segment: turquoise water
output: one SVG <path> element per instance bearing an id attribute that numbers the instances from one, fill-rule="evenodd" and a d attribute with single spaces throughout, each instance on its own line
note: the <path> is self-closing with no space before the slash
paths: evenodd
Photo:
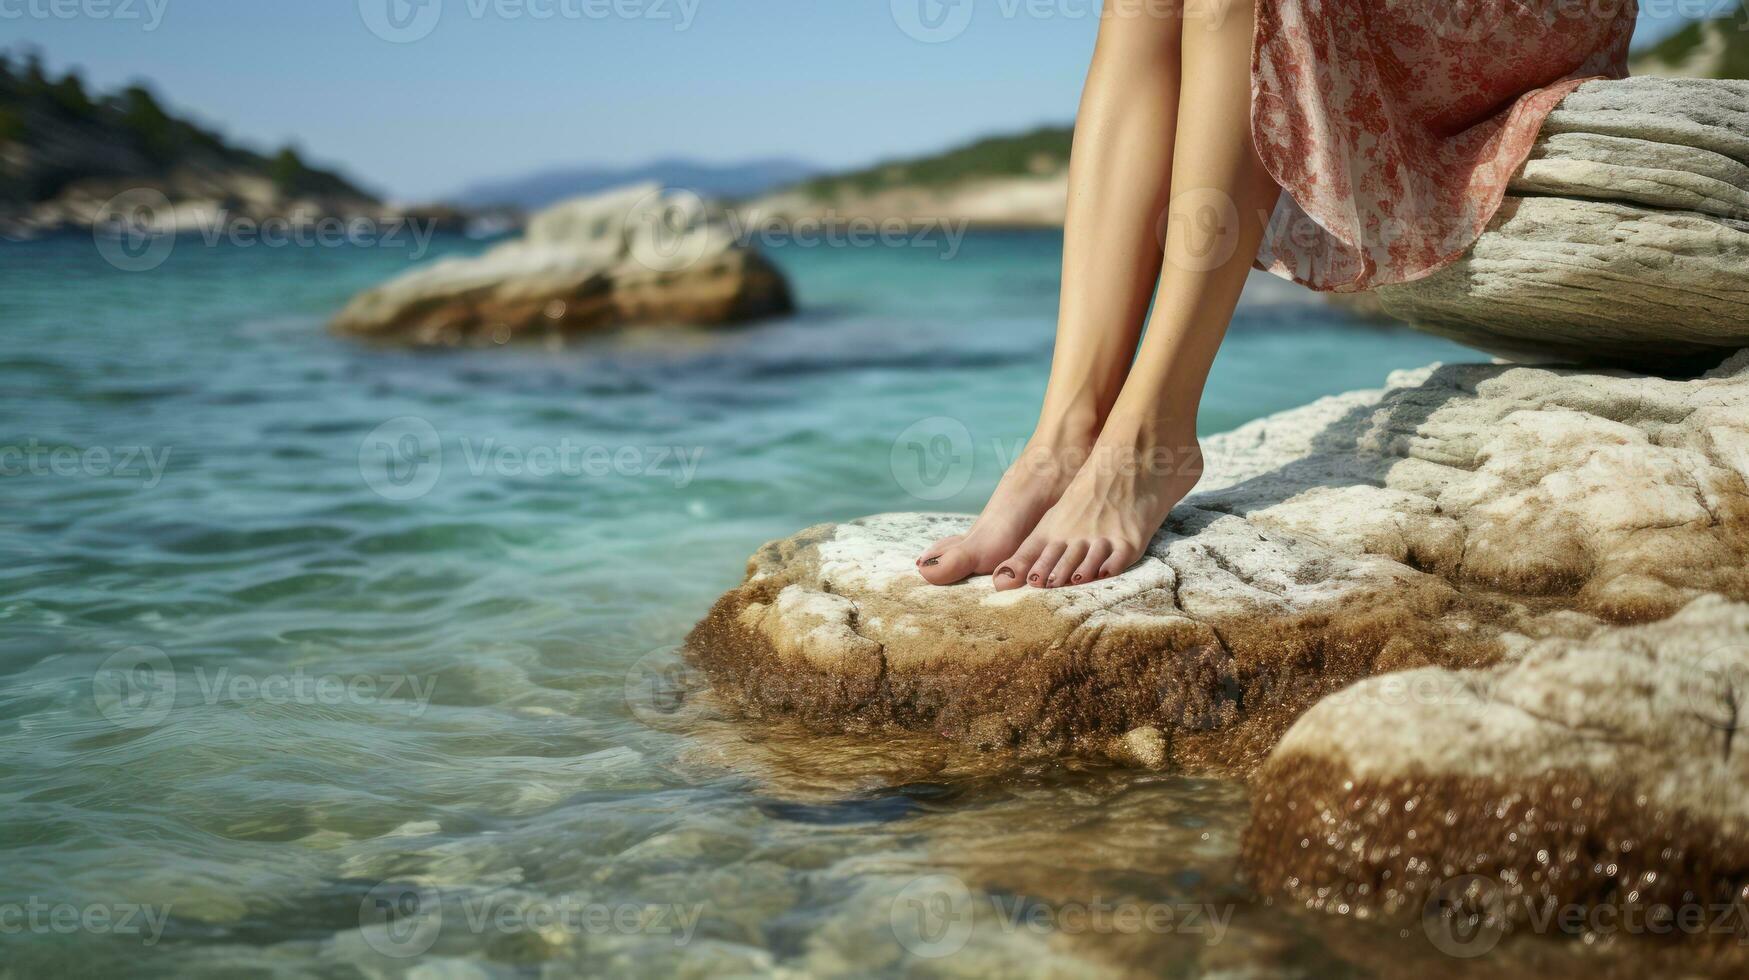
<path id="1" fill-rule="evenodd" d="M 1048 361 L 1059 240 L 1043 233 L 972 236 L 950 261 L 932 249 L 778 249 L 805 312 L 782 321 L 722 332 L 632 333 L 572 348 L 413 353 L 369 349 L 326 335 L 322 322 L 352 293 L 407 267 L 406 250 L 180 246 L 161 269 L 121 273 L 79 239 L 0 245 L 0 448 L 6 509 L 0 521 L 0 976 L 72 968 L 183 976 L 263 969 L 290 975 L 967 975 L 985 973 L 1363 974 L 1438 954 L 1422 936 L 1272 908 L 1247 894 L 1234 860 L 1246 804 L 1242 785 L 1174 776 L 1046 766 L 1000 778 L 959 774 L 935 746 L 814 738 L 707 718 L 678 723 L 638 700 L 640 670 L 665 658 L 760 543 L 812 523 L 895 509 L 975 509 L 1000 473 L 1001 449 L 1026 436 Z M 1212 381 L 1202 427 L 1211 432 L 1327 394 L 1380 383 L 1389 370 L 1478 355 L 1417 334 L 1358 325 L 1293 287 L 1262 280 L 1239 314 Z M 892 450 L 901 432 L 947 418 L 977 447 L 962 490 L 916 481 Z M 1166 910 L 1166 930 L 1088 926 L 1103 902 Z M 943 933 L 908 924 L 945 896 L 979 911 Z M 452 239 L 437 254 L 482 247 Z"/>

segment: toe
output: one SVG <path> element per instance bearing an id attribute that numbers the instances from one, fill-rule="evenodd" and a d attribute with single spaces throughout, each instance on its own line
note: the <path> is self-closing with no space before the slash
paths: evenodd
<path id="1" fill-rule="evenodd" d="M 1087 541 L 1075 541 L 1068 544 L 1047 576 L 1045 583 L 1046 587 L 1055 588 L 1071 584 L 1070 578 L 1075 569 L 1082 563 L 1089 548 Z"/>
<path id="2" fill-rule="evenodd" d="M 927 556 L 920 562 L 918 570 L 926 580 L 935 585 L 949 585 L 960 581 L 978 572 L 978 557 L 974 549 L 955 542 L 937 554 Z"/>
<path id="3" fill-rule="evenodd" d="M 1026 584 L 1026 576 L 1042 551 L 1046 542 L 1042 539 L 1029 537 L 1015 554 L 998 565 L 993 572 L 993 587 L 998 590 L 1008 590 Z"/>
<path id="4" fill-rule="evenodd" d="M 915 563 L 921 566 L 933 559 L 938 558 L 950 548 L 964 539 L 965 535 L 953 535 L 941 539 L 932 544 L 920 554 Z"/>
<path id="5" fill-rule="evenodd" d="M 1114 546 L 1111 556 L 1103 563 L 1099 574 L 1101 578 L 1119 574 L 1126 570 L 1141 556 L 1143 548 L 1126 543 L 1119 543 Z"/>
<path id="6" fill-rule="evenodd" d="M 1099 577 L 1101 568 L 1114 552 L 1111 543 L 1105 539 L 1098 539 L 1091 543 L 1084 558 L 1070 575 L 1070 584 L 1078 584 L 1090 581 Z"/>
<path id="7" fill-rule="evenodd" d="M 1046 587 L 1048 578 L 1055 568 L 1066 547 L 1064 542 L 1054 541 L 1045 546 L 1034 561 L 1026 575 L 1027 583 L 1035 587 Z"/>

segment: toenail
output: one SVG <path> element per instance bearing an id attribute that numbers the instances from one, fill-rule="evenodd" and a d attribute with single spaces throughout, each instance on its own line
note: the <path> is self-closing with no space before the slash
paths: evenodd
<path id="1" fill-rule="evenodd" d="M 1029 581 L 1036 584 L 1040 581 L 1040 575 L 1034 574 L 1029 577 Z"/>
<path id="2" fill-rule="evenodd" d="M 1012 569 L 1004 567 L 999 569 L 996 574 L 998 578 L 1006 576 L 1007 577 L 1013 577 L 1017 574 Z"/>
<path id="3" fill-rule="evenodd" d="M 920 563 L 924 567 L 931 567 L 939 564 L 940 558 L 938 557 L 934 557 Z"/>
<path id="4" fill-rule="evenodd" d="M 1080 583 L 1083 577 L 1079 573 L 1075 573 L 1072 577 L 1071 581 L 1075 583 Z"/>

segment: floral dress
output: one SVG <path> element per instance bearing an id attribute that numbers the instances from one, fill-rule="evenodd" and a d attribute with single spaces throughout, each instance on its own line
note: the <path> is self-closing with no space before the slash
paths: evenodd
<path id="1" fill-rule="evenodd" d="M 1253 63 L 1252 129 L 1259 156 L 1283 190 L 1258 259 L 1259 267 L 1319 290 L 1352 291 L 1424 277 L 1456 259 L 1473 243 L 1501 205 L 1509 180 L 1524 162 L 1546 117 L 1559 101 L 1588 79 L 1625 77 L 1627 51 L 1637 13 L 1636 0 L 1259 0 Z"/>

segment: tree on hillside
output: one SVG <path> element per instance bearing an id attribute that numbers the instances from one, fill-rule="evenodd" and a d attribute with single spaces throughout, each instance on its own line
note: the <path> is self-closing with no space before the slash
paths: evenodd
<path id="1" fill-rule="evenodd" d="M 65 76 L 51 88 L 50 93 L 56 105 L 64 112 L 77 118 L 89 118 L 95 113 L 95 107 L 86 92 L 82 80 L 76 71 L 69 70 Z"/>
<path id="2" fill-rule="evenodd" d="M 34 92 L 46 88 L 48 83 L 40 51 L 33 49 L 26 51 L 23 80 L 27 90 Z"/>
<path id="3" fill-rule="evenodd" d="M 288 145 L 280 150 L 272 159 L 268 168 L 268 176 L 283 194 L 294 194 L 301 188 L 308 174 L 308 168 L 294 147 Z"/>
<path id="4" fill-rule="evenodd" d="M 143 154 L 156 163 L 168 163 L 175 155 L 176 145 L 174 121 L 163 109 L 149 90 L 140 85 L 133 85 L 123 91 L 120 99 L 124 125 Z"/>

